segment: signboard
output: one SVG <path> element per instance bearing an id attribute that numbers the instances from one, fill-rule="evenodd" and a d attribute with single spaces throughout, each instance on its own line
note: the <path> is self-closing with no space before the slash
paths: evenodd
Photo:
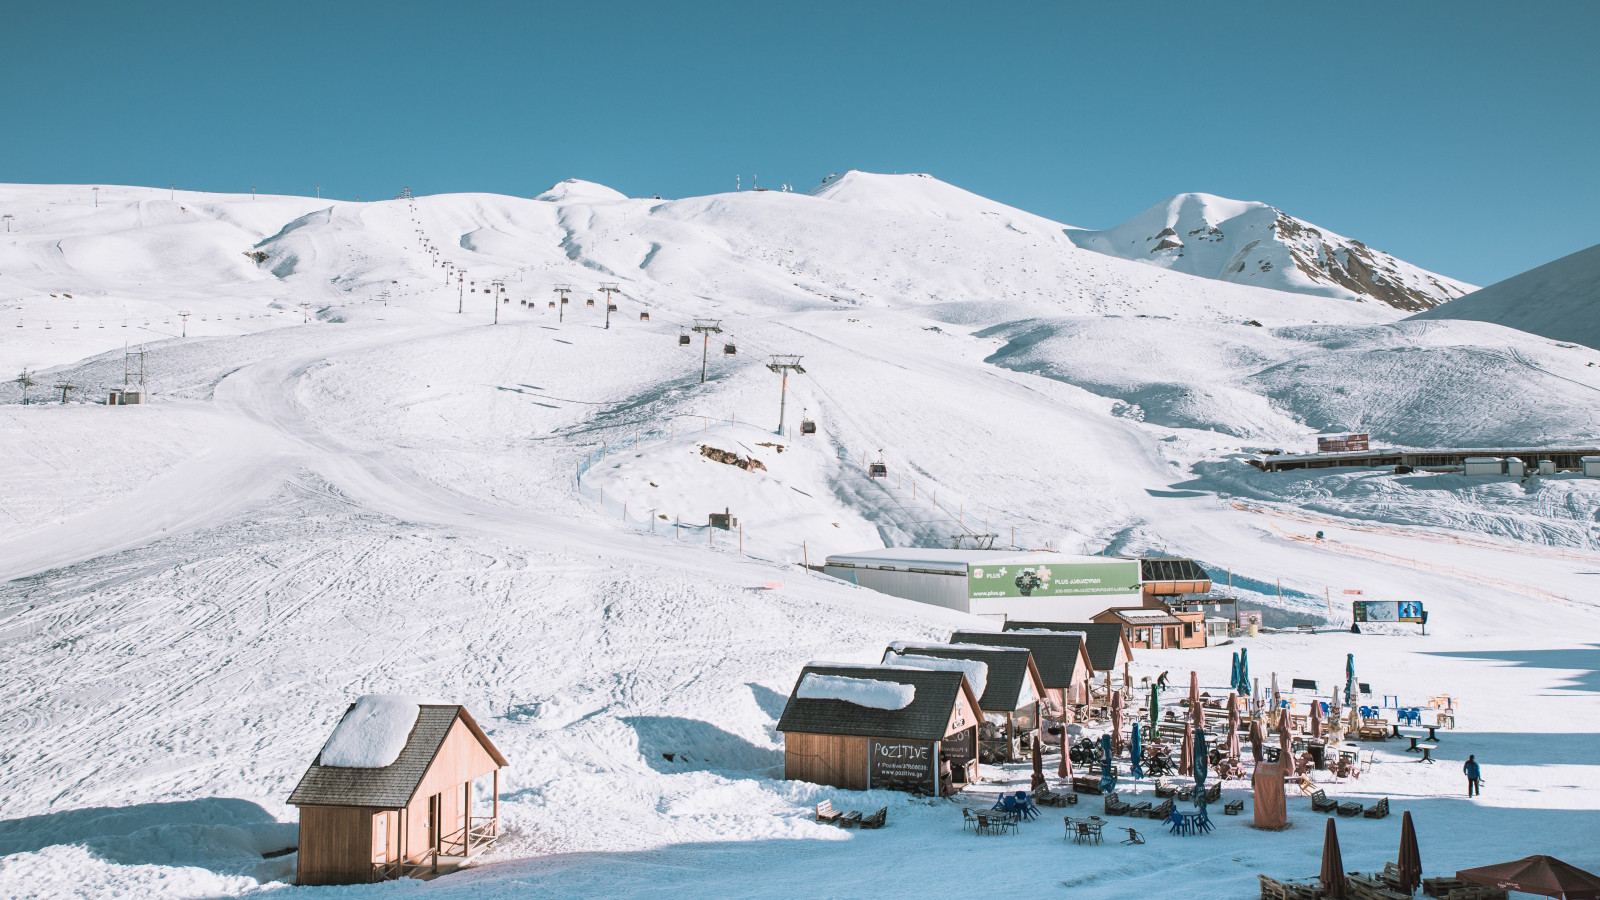
<path id="1" fill-rule="evenodd" d="M 1062 597 L 1109 594 L 1137 594 L 1141 591 L 1139 562 L 1135 560 L 1108 560 L 1104 562 L 1084 563 L 1057 563 L 1043 561 L 1035 565 L 1023 563 L 980 565 L 968 565 L 969 598 L 1041 597 Z"/>
<path id="2" fill-rule="evenodd" d="M 1409 622 L 1422 623 L 1426 621 L 1426 614 L 1420 601 L 1353 601 L 1352 606 L 1353 621 L 1357 623 Z"/>
<path id="3" fill-rule="evenodd" d="M 955 767 L 964 766 L 967 761 L 976 758 L 977 753 L 976 740 L 977 727 L 970 727 L 945 737 L 941 745 L 941 758 L 951 760 Z"/>
<path id="4" fill-rule="evenodd" d="M 933 744 L 928 742 L 871 739 L 869 747 L 869 789 L 894 789 L 936 795 L 938 791 L 936 761 L 933 757 Z"/>
<path id="5" fill-rule="evenodd" d="M 1318 437 L 1317 442 L 1317 452 L 1364 452 L 1369 450 L 1369 433 L 1354 433 L 1336 437 Z"/>

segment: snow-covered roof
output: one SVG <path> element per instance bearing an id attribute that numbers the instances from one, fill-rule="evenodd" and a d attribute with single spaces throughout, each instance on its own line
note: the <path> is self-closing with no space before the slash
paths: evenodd
<path id="1" fill-rule="evenodd" d="M 458 719 L 462 722 L 498 766 L 508 765 L 507 761 L 464 708 L 458 705 L 418 703 L 415 722 L 403 747 L 389 765 L 375 768 L 326 765 L 320 753 L 301 779 L 287 801 L 292 805 L 340 806 L 379 809 L 398 809 L 409 803 Z M 345 718 L 356 708 L 352 703 Z"/>
<path id="2" fill-rule="evenodd" d="M 985 565 L 1104 563 L 1119 561 L 1133 561 L 1114 557 L 1073 555 L 1050 552 L 1029 552 L 924 548 L 886 548 L 882 549 L 833 554 L 826 558 L 826 565 L 842 566 L 905 569 L 929 569 L 965 575 L 970 564 Z"/>
<path id="3" fill-rule="evenodd" d="M 813 672 L 805 675 L 796 689 L 796 697 L 804 699 L 834 699 L 873 709 L 892 710 L 904 709 L 914 701 L 916 695 L 915 686 L 876 679 L 822 674 Z"/>
<path id="4" fill-rule="evenodd" d="M 413 698 L 394 695 L 367 695 L 359 698 L 336 727 L 321 752 L 321 764 L 325 766 L 356 768 L 381 768 L 392 764 L 404 748 L 418 717 L 419 703 Z"/>
<path id="5" fill-rule="evenodd" d="M 915 651 L 900 653 L 891 649 L 885 653 L 884 664 L 935 670 L 958 671 L 963 673 L 975 695 L 981 697 L 986 690 L 988 679 L 988 665 L 980 660 L 965 658 L 949 658 L 920 654 Z"/>

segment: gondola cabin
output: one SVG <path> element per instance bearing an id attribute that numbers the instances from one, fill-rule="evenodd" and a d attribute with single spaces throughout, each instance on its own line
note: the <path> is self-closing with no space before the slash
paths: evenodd
<path id="1" fill-rule="evenodd" d="M 613 303 L 607 303 L 607 312 L 618 312 L 618 306 Z"/>
<path id="2" fill-rule="evenodd" d="M 1089 703 L 1090 683 L 1093 673 L 1084 634 L 1079 632 L 1018 631 L 996 632 L 958 631 L 951 635 L 950 643 L 1021 647 L 1031 651 L 1045 688 L 1045 715 L 1059 715 L 1069 708 Z"/>
<path id="3" fill-rule="evenodd" d="M 548 305 L 550 309 L 551 308 L 555 308 L 557 304 L 556 303 L 555 301 L 549 301 Z"/>
<path id="4" fill-rule="evenodd" d="M 816 423 L 812 420 L 806 419 L 801 422 L 801 434 L 812 434 L 816 433 Z"/>
<path id="5" fill-rule="evenodd" d="M 678 341 L 679 345 L 688 345 L 692 342 L 690 336 L 686 334 L 680 334 Z"/>
<path id="6" fill-rule="evenodd" d="M 735 355 L 737 351 L 735 344 L 730 343 L 725 345 L 723 351 L 725 355 Z"/>
<path id="7" fill-rule="evenodd" d="M 586 306 L 591 307 L 595 307 L 595 300 L 592 298 L 588 298 L 586 301 Z"/>
<path id="8" fill-rule="evenodd" d="M 979 702 L 962 672 L 887 666 L 847 666 L 813 663 L 802 670 L 776 728 L 785 735 L 785 779 L 806 781 L 850 790 L 889 789 L 928 795 L 948 794 L 976 777 Z"/>
<path id="9" fill-rule="evenodd" d="M 870 478 L 887 478 L 887 469 L 886 464 L 879 462 L 870 464 Z"/>
<path id="10" fill-rule="evenodd" d="M 300 809 L 297 880 L 300 885 L 355 884 L 408 876 L 419 877 L 451 869 L 487 848 L 498 838 L 498 769 L 509 764 L 465 709 L 458 705 L 419 704 L 404 697 L 366 696 L 351 704 L 287 801 Z M 474 786 L 488 789 L 489 799 L 474 801 Z"/>
<path id="11" fill-rule="evenodd" d="M 979 728 L 979 761 L 990 764 L 1014 761 L 1026 753 L 1040 725 L 1039 705 L 1046 692 L 1042 679 L 1028 649 L 970 644 L 948 644 L 896 642 L 886 649 L 882 664 L 962 670 L 977 697 L 983 720 Z"/>
<path id="12" fill-rule="evenodd" d="M 650 314 L 647 312 L 641 312 L 639 315 L 639 321 L 650 321 Z"/>

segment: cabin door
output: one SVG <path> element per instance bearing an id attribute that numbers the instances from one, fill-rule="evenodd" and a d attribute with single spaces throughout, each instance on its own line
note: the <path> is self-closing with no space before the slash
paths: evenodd
<path id="1" fill-rule="evenodd" d="M 374 813 L 372 826 L 373 842 L 373 862 L 380 864 L 393 863 L 397 857 L 397 815 L 393 810 Z"/>
<path id="2" fill-rule="evenodd" d="M 434 794 L 429 799 L 428 824 L 428 845 L 430 849 L 438 849 L 440 845 L 440 838 L 442 794 Z"/>

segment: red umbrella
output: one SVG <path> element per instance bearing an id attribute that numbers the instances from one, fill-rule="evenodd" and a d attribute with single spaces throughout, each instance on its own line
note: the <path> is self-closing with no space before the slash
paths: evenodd
<path id="1" fill-rule="evenodd" d="M 1045 783 L 1045 778 L 1043 773 L 1041 745 L 1038 735 L 1036 733 L 1033 740 L 1032 749 L 1033 783 L 1036 787 Z"/>
<path id="2" fill-rule="evenodd" d="M 1189 706 L 1190 720 L 1195 730 L 1204 730 L 1205 725 L 1204 710 L 1200 696 L 1197 673 L 1192 669 L 1189 696 Z"/>
<path id="3" fill-rule="evenodd" d="M 1600 896 L 1600 877 L 1546 855 L 1535 855 L 1520 860 L 1494 865 L 1457 871 L 1456 876 L 1462 880 L 1479 884 L 1492 885 L 1502 889 L 1571 900 L 1597 900 Z"/>
<path id="4" fill-rule="evenodd" d="M 1193 742 L 1193 730 L 1191 725 L 1186 725 L 1180 746 L 1179 765 L 1178 770 L 1180 775 L 1187 776 L 1192 774 Z"/>
<path id="5" fill-rule="evenodd" d="M 1324 890 L 1324 896 L 1330 900 L 1344 900 L 1347 893 L 1347 884 L 1334 819 L 1330 817 L 1327 822 L 1320 877 Z"/>
<path id="6" fill-rule="evenodd" d="M 1227 706 L 1228 716 L 1228 739 L 1224 753 L 1228 756 L 1236 759 L 1241 756 L 1241 751 L 1238 733 L 1240 721 L 1240 707 L 1237 693 L 1230 693 Z"/>
<path id="7" fill-rule="evenodd" d="M 1252 748 L 1252 753 L 1256 763 L 1260 763 L 1264 757 L 1263 747 L 1266 741 L 1266 732 L 1263 718 L 1259 716 L 1253 720 L 1249 733 L 1249 738 Z"/>
<path id="8" fill-rule="evenodd" d="M 1110 713 L 1112 722 L 1113 752 L 1120 753 L 1125 743 L 1122 736 L 1124 721 L 1124 703 L 1121 692 L 1116 692 L 1111 695 Z"/>
<path id="9" fill-rule="evenodd" d="M 1420 884 L 1422 868 L 1415 830 L 1410 812 L 1407 810 L 1403 813 L 1401 839 L 1397 864 L 1402 890 L 1408 894 L 1413 893 Z"/>
<path id="10" fill-rule="evenodd" d="M 1319 740 L 1322 738 L 1323 730 L 1323 716 L 1321 702 L 1313 697 L 1311 701 L 1310 728 L 1310 734 L 1312 739 Z"/>

